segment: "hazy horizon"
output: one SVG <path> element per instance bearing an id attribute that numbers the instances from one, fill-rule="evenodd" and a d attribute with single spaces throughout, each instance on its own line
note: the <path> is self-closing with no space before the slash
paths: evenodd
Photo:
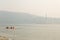
<path id="1" fill-rule="evenodd" d="M 19 12 L 22 12 L 31 14 L 39 16 L 44 16 L 45 17 L 47 13 L 47 17 L 49 17 L 60 18 L 60 0 L 0 0 L 0 12 L 1 10 L 4 11 Z"/>

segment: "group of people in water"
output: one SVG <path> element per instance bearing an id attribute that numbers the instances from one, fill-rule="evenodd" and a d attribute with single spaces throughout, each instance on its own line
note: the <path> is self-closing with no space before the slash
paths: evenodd
<path id="1" fill-rule="evenodd" d="M 13 27 L 8 27 L 7 25 L 6 29 L 15 29 L 14 25 Z"/>

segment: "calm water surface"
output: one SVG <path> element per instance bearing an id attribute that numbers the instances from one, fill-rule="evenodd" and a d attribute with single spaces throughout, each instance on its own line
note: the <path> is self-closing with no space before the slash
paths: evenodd
<path id="1" fill-rule="evenodd" d="M 9 37 L 13 39 L 14 38 L 16 40 L 60 40 L 60 24 L 38 24 L 34 25 L 24 25 L 14 26 L 16 27 L 15 34 L 13 30 L 9 30 L 5 29 L 6 25 L 5 27 L 0 27 L 0 34 L 4 33 L 5 34 L 9 35 Z"/>

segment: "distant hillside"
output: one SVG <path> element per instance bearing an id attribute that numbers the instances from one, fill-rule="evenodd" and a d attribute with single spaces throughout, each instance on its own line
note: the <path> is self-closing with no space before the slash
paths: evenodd
<path id="1" fill-rule="evenodd" d="M 52 23 L 60 23 L 60 19 L 54 18 L 49 18 L 41 17 L 29 14 L 25 13 L 21 13 L 13 12 L 4 11 L 0 11 L 0 24 L 39 24 Z"/>

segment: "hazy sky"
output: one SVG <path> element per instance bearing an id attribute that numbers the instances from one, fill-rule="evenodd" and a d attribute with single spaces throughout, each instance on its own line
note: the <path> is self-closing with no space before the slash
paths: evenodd
<path id="1" fill-rule="evenodd" d="M 60 17 L 60 0 L 0 0 L 0 10 L 13 11 L 18 12 L 22 12 L 29 13 L 34 15 L 45 16 L 46 12 L 47 14 L 47 16 L 50 17 Z"/>

